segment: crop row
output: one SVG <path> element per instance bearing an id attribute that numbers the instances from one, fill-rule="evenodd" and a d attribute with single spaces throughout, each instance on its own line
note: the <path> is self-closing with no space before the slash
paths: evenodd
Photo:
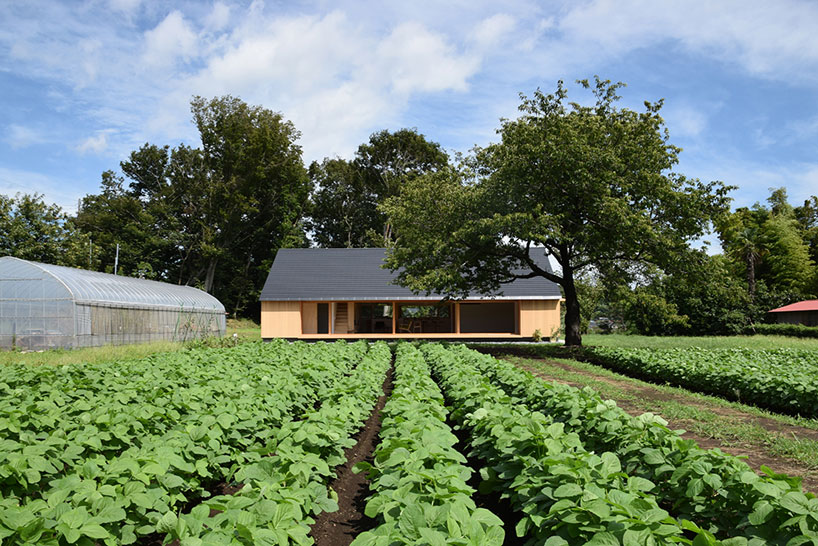
<path id="1" fill-rule="evenodd" d="M 606 367 L 653 381 L 666 382 L 697 391 L 716 395 L 780 412 L 808 417 L 818 417 L 818 351 L 786 349 L 763 350 L 743 349 L 703 349 L 699 348 L 665 349 L 614 348 L 599 347 L 584 350 L 593 360 Z"/>
<path id="2" fill-rule="evenodd" d="M 385 546 L 425 544 L 450 544 L 484 546 L 502 545 L 504 538 L 502 521 L 488 510 L 476 507 L 471 497 L 475 490 L 466 484 L 472 473 L 464 456 L 455 449 L 457 439 L 446 422 L 447 412 L 440 390 L 431 378 L 429 368 L 420 352 L 409 344 L 400 344 L 396 351 L 394 389 L 384 409 L 380 440 L 373 463 L 358 463 L 356 471 L 366 470 L 374 493 L 367 503 L 365 512 L 367 516 L 378 519 L 381 523 L 374 529 L 361 534 L 353 541 L 352 546 Z"/>
<path id="3" fill-rule="evenodd" d="M 453 417 L 468 430 L 472 454 L 488 465 L 481 471 L 484 482 L 482 487 L 501 493 L 522 516 L 516 528 L 517 536 L 526 539 L 525 545 L 610 544 L 661 544 L 692 543 L 684 534 L 684 528 L 699 534 L 697 544 L 717 544 L 690 522 L 679 523 L 658 505 L 650 491 L 656 486 L 646 479 L 626 474 L 617 456 L 609 452 L 597 454 L 584 450 L 578 434 L 566 431 L 563 423 L 555 423 L 546 415 L 517 404 L 499 388 L 491 384 L 477 368 L 467 362 L 459 351 L 429 344 L 422 349 L 447 398 L 454 407 Z"/>
<path id="4" fill-rule="evenodd" d="M 757 475 L 740 459 L 717 450 L 705 450 L 666 427 L 664 421 L 650 413 L 633 418 L 610 400 L 603 400 L 592 388 L 578 389 L 565 385 L 545 382 L 512 365 L 461 347 L 452 349 L 460 359 L 471 364 L 494 383 L 500 386 L 517 402 L 544 413 L 576 434 L 587 451 L 614 453 L 621 462 L 624 472 L 648 480 L 654 485 L 648 490 L 678 518 L 692 520 L 721 538 L 734 537 L 735 544 L 818 544 L 818 499 L 801 491 L 799 478 L 775 474 L 767 468 L 764 476 Z"/>
<path id="5" fill-rule="evenodd" d="M 241 467 L 234 477 L 244 485 L 236 494 L 218 496 L 207 500 L 181 516 L 170 513 L 160 523 L 159 531 L 168 533 L 165 541 L 179 540 L 181 546 L 252 545 L 309 545 L 313 543 L 308 534 L 314 516 L 323 511 L 337 511 L 337 495 L 327 487 L 335 472 L 335 468 L 346 461 L 344 450 L 355 445 L 353 435 L 359 430 L 383 391 L 383 385 L 391 360 L 390 350 L 384 342 L 376 343 L 351 374 L 339 380 L 318 408 L 307 413 L 300 422 L 289 422 L 282 427 L 264 450 L 262 460 Z"/>
<path id="6" fill-rule="evenodd" d="M 230 350 L 207 350 L 97 366 L 19 369 L 31 388 L 4 368 L 2 387 L 20 395 L 23 409 L 47 411 L 53 418 L 32 417 L 21 427 L 0 431 L 0 479 L 4 480 L 0 505 L 0 537 L 11 543 L 57 543 L 61 536 L 65 541 L 101 540 L 109 544 L 127 544 L 163 528 L 162 519 L 182 506 L 208 496 L 213 484 L 229 481 L 239 467 L 261 459 L 280 426 L 299 418 L 325 396 L 333 382 L 345 376 L 366 350 L 365 344 L 310 347 L 302 344 L 265 346 L 258 344 Z M 148 414 L 156 417 L 150 428 L 142 425 Z M 3 413 L 14 411 L 3 402 Z"/>

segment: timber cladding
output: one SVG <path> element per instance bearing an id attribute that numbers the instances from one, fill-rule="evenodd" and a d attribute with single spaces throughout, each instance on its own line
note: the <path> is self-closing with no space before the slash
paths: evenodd
<path id="1" fill-rule="evenodd" d="M 543 337 L 551 338 L 559 331 L 560 325 L 560 300 L 522 300 L 520 303 L 520 334 L 524 337 L 531 337 L 538 329 Z"/>
<path id="2" fill-rule="evenodd" d="M 446 335 L 453 337 L 472 337 L 476 334 L 498 334 L 522 338 L 531 338 L 538 329 L 543 338 L 550 338 L 557 334 L 560 324 L 560 300 L 519 300 L 514 302 L 482 301 L 459 302 L 451 307 L 454 312 L 452 329 Z M 262 301 L 261 334 L 262 339 L 281 338 L 311 338 L 317 335 L 328 335 L 332 337 L 365 337 L 365 334 L 356 333 L 350 325 L 355 323 L 355 302 L 334 302 L 324 303 L 330 310 L 330 325 L 338 311 L 344 311 L 346 315 L 340 330 L 333 328 L 319 333 L 318 319 L 320 302 L 311 301 Z M 407 332 L 413 337 L 425 337 L 423 332 Z M 396 330 L 395 337 L 405 337 Z"/>
<path id="3" fill-rule="evenodd" d="M 301 302 L 295 301 L 261 301 L 261 336 L 263 339 L 280 337 L 291 338 L 299 337 L 302 333 L 302 323 Z"/>

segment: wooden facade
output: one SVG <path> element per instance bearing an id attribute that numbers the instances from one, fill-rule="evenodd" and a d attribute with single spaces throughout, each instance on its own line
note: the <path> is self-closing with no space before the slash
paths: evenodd
<path id="1" fill-rule="evenodd" d="M 416 301 L 261 301 L 261 338 L 266 339 L 278 338 L 299 339 L 378 339 L 401 338 L 456 339 L 531 339 L 538 330 L 544 340 L 556 335 L 560 325 L 560 298 L 545 299 L 495 300 L 467 300 L 442 304 L 428 300 Z M 434 316 L 401 316 L 406 308 L 427 310 L 432 307 L 438 308 Z"/>

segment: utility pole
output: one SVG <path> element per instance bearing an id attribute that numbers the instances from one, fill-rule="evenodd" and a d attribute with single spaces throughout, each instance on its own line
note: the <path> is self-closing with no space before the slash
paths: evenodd
<path id="1" fill-rule="evenodd" d="M 117 243 L 116 246 L 115 264 L 114 271 L 114 275 L 118 274 L 117 273 L 118 267 L 119 247 L 119 243 Z"/>

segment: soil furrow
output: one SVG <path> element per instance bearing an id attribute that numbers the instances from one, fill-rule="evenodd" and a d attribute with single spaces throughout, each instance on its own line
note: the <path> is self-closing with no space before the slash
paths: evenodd
<path id="1" fill-rule="evenodd" d="M 365 473 L 353 473 L 353 466 L 362 461 L 372 462 L 381 426 L 381 413 L 392 389 L 393 366 L 389 371 L 383 385 L 383 392 L 361 431 L 356 436 L 357 441 L 356 445 L 346 450 L 347 462 L 336 470 L 336 478 L 330 486 L 337 494 L 339 509 L 334 512 L 323 512 L 317 516 L 310 533 L 317 546 L 348 546 L 359 533 L 373 528 L 376 522 L 365 516 L 364 512 L 366 500 L 370 493 L 368 480 Z"/>

